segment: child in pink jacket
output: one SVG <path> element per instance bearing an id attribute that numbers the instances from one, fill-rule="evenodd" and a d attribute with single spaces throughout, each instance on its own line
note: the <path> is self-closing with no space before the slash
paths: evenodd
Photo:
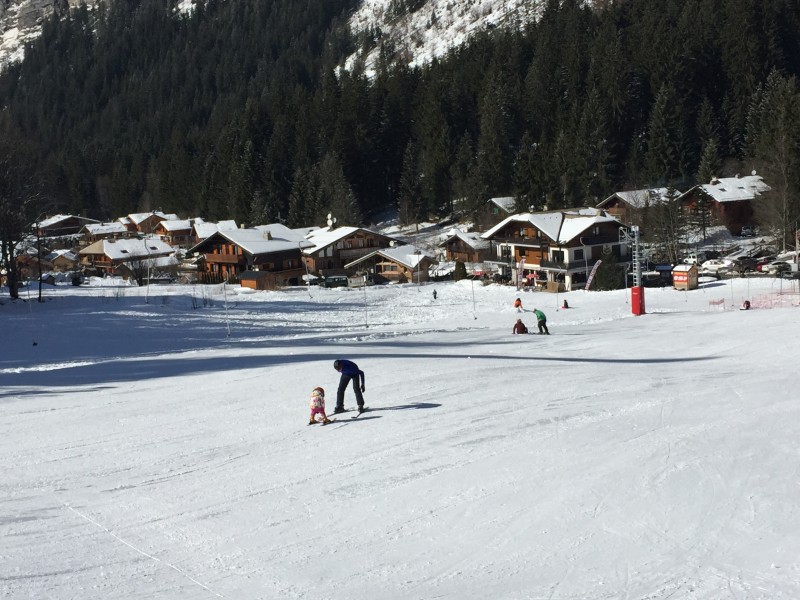
<path id="1" fill-rule="evenodd" d="M 322 415 L 323 419 L 320 423 L 325 424 L 332 422 L 331 420 L 327 418 L 325 411 L 325 406 L 324 389 L 320 387 L 315 387 L 311 394 L 310 405 L 311 411 L 309 425 L 317 423 L 315 416 L 318 414 Z"/>

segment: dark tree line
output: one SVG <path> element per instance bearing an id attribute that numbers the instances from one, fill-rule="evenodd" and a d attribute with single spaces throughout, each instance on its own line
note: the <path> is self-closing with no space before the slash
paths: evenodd
<path id="1" fill-rule="evenodd" d="M 341 223 L 366 221 L 387 208 L 397 208 L 404 221 L 450 214 L 456 208 L 475 214 L 487 197 L 514 195 L 520 209 L 591 205 L 615 190 L 668 185 L 681 187 L 743 165 L 768 164 L 776 132 L 770 101 L 797 102 L 795 77 L 800 69 L 800 16 L 795 0 L 629 0 L 590 10 L 576 0 L 549 0 L 542 18 L 520 30 L 495 29 L 478 35 L 443 59 L 416 70 L 398 64 L 376 34 L 380 55 L 369 77 L 362 63 L 341 70 L 342 59 L 356 50 L 356 41 L 344 25 L 355 0 L 206 1 L 188 15 L 180 15 L 171 0 L 122 0 L 90 12 L 85 6 L 45 23 L 42 36 L 26 49 L 25 60 L 0 76 L 0 96 L 7 125 L 36 147 L 36 166 L 50 202 L 67 211 L 103 219 L 153 209 L 248 223 L 283 221 L 292 226 L 320 223 L 332 211 Z M 787 191 L 779 210 L 797 209 L 798 127 L 788 124 L 781 184 Z M 397 10 L 416 10 L 417 2 L 401 2 Z"/>

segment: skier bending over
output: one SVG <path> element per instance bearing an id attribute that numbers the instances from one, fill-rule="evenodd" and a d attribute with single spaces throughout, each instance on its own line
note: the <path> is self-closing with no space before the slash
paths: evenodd
<path id="1" fill-rule="evenodd" d="M 324 389 L 320 387 L 315 387 L 311 394 L 310 405 L 311 411 L 309 425 L 315 424 L 317 422 L 315 418 L 317 414 L 321 414 L 323 419 L 321 423 L 326 424 L 331 422 L 327 417 L 325 411 L 325 406 Z"/>
<path id="2" fill-rule="evenodd" d="M 539 334 L 545 334 L 549 335 L 549 331 L 546 324 L 546 317 L 544 313 L 537 308 L 534 308 L 534 313 L 537 319 L 538 331 Z"/>
<path id="3" fill-rule="evenodd" d="M 520 298 L 516 298 L 514 302 L 514 308 L 516 308 L 518 312 L 523 312 L 524 308 L 523 310 L 522 302 Z"/>
<path id="4" fill-rule="evenodd" d="M 362 394 L 365 390 L 365 377 L 364 373 L 354 362 L 343 359 L 338 359 L 334 361 L 334 369 L 342 374 L 341 376 L 337 392 L 337 400 L 334 412 L 336 414 L 344 412 L 344 393 L 351 380 L 353 381 L 353 387 L 356 397 L 359 413 L 363 412 L 364 408 L 364 399 Z"/>

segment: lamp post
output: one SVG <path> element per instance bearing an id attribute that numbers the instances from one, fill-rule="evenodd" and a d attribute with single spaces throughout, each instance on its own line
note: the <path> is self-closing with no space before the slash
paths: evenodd
<path id="1" fill-rule="evenodd" d="M 416 264 L 417 270 L 418 292 L 422 291 L 421 290 L 421 250 L 416 249 L 415 254 L 417 257 L 417 266 Z"/>

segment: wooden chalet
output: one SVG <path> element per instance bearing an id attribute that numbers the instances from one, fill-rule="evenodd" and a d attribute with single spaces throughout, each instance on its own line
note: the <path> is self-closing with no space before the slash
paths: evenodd
<path id="1" fill-rule="evenodd" d="M 482 238 L 480 233 L 476 232 L 463 232 L 458 230 L 454 230 L 437 246 L 444 248 L 446 261 L 460 261 L 466 263 L 481 263 L 491 258 L 491 245 L 489 241 Z"/>
<path id="2" fill-rule="evenodd" d="M 754 219 L 753 203 L 762 195 L 772 190 L 754 170 L 750 176 L 741 177 L 715 178 L 708 184 L 697 185 L 678 197 L 684 212 L 697 213 L 701 204 L 705 204 L 711 216 L 711 224 L 724 225 L 733 235 L 740 235 L 743 225 L 752 224 Z"/>
<path id="3" fill-rule="evenodd" d="M 206 239 L 218 231 L 229 231 L 239 229 L 235 221 L 236 220 L 230 220 L 220 221 L 216 223 L 203 221 L 202 219 L 196 219 L 193 224 L 192 231 L 193 245 L 195 245 Z"/>
<path id="4" fill-rule="evenodd" d="M 336 228 L 322 228 L 311 230 L 305 238 L 311 245 L 303 250 L 303 259 L 310 273 L 320 276 L 341 275 L 346 274 L 345 265 L 371 253 L 380 248 L 389 248 L 391 243 L 398 241 L 388 236 L 358 227 L 343 226 Z"/>
<path id="5" fill-rule="evenodd" d="M 153 233 L 160 222 L 167 220 L 178 220 L 178 216 L 174 214 L 168 214 L 158 211 L 152 211 L 150 212 L 130 214 L 125 217 L 121 217 L 118 221 L 124 225 L 131 233 L 148 234 Z"/>
<path id="6" fill-rule="evenodd" d="M 401 245 L 373 251 L 345 265 L 344 269 L 352 273 L 359 272 L 367 272 L 384 278 L 392 282 L 401 283 L 411 282 L 415 283 L 428 281 L 431 266 L 439 263 L 436 259 L 426 254 L 421 250 L 412 245 Z"/>
<path id="7" fill-rule="evenodd" d="M 497 224 L 515 212 L 516 199 L 513 197 L 497 197 L 486 200 L 483 210 L 478 216 L 476 224 L 479 230 L 483 231 Z"/>
<path id="8" fill-rule="evenodd" d="M 204 283 L 237 282 L 258 289 L 265 289 L 288 285 L 299 285 L 306 271 L 301 258 L 301 250 L 312 245 L 304 239 L 305 230 L 292 230 L 280 224 L 273 224 L 252 228 L 217 231 L 190 249 L 189 252 L 202 255 L 198 261 L 198 280 Z M 262 283 L 255 284 L 245 283 L 239 279 L 247 272 L 245 280 L 259 279 Z M 253 278 L 251 272 L 267 273 Z"/>
<path id="9" fill-rule="evenodd" d="M 49 270 L 60 272 L 67 272 L 75 270 L 78 265 L 79 257 L 73 252 L 69 250 L 64 249 L 52 251 L 42 259 L 48 262 L 49 266 Z"/>
<path id="10" fill-rule="evenodd" d="M 509 276 L 514 280 L 528 279 L 550 291 L 567 291 L 578 288 L 585 283 L 592 267 L 606 250 L 611 251 L 620 264 L 630 261 L 627 243 L 620 240 L 620 231 L 624 226 L 618 219 L 594 208 L 536 213 L 524 213 L 511 216 L 483 234 L 483 238 L 492 242 L 494 249 L 494 262 L 500 269 L 501 273 Z"/>
<path id="11" fill-rule="evenodd" d="M 80 231 L 82 237 L 81 244 L 85 246 L 103 239 L 120 239 L 134 237 L 135 233 L 131 231 L 121 222 L 116 221 L 111 223 L 93 223 L 85 225 Z"/>
<path id="12" fill-rule="evenodd" d="M 177 265 L 178 261 L 173 257 L 174 249 L 160 239 L 151 237 L 144 239 L 104 239 L 96 242 L 79 251 L 80 263 L 85 271 L 98 275 L 121 275 L 126 278 L 133 269 L 150 267 L 164 269 Z"/>
<path id="13" fill-rule="evenodd" d="M 643 226 L 644 215 L 648 208 L 664 203 L 669 199 L 669 188 L 652 188 L 636 190 L 616 192 L 598 204 L 597 208 L 620 220 L 623 224 Z M 673 190 L 673 194 L 680 195 L 679 191 Z"/>
<path id="14" fill-rule="evenodd" d="M 85 225 L 97 223 L 100 221 L 79 216 L 59 214 L 41 221 L 35 224 L 37 232 L 40 237 L 54 237 L 78 234 Z"/>
<path id="15" fill-rule="evenodd" d="M 187 247 L 195 245 L 193 232 L 195 219 L 177 219 L 173 220 L 164 220 L 159 222 L 154 228 L 153 233 L 161 238 L 165 242 L 174 247 Z"/>

